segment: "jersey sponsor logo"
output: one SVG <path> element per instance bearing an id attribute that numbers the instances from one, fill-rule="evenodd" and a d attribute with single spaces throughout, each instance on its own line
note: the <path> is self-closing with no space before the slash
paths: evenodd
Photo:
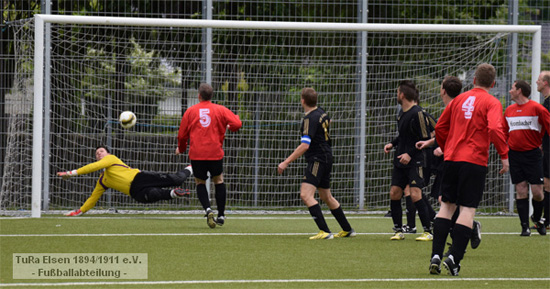
<path id="1" fill-rule="evenodd" d="M 508 121 L 509 131 L 522 130 L 532 130 L 540 132 L 541 130 L 541 126 L 538 120 L 538 116 L 520 116 L 516 117 L 506 117 L 507 123 Z"/>

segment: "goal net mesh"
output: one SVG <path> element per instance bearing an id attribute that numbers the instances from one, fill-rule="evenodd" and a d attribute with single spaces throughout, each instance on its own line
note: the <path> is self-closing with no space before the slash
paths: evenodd
<path id="1" fill-rule="evenodd" d="M 445 75 L 460 76 L 467 90 L 472 87 L 473 72 L 479 63 L 488 62 L 497 68 L 497 86 L 491 91 L 506 107 L 509 82 L 508 33 L 447 33 L 323 31 L 230 29 L 212 29 L 211 51 L 207 49 L 206 29 L 196 28 L 56 24 L 52 22 L 50 36 L 50 73 L 43 84 L 49 93 L 44 126 L 46 207 L 50 210 L 78 208 L 90 196 L 100 172 L 75 177 L 65 181 L 55 176 L 58 171 L 73 170 L 95 161 L 94 152 L 98 145 L 105 144 L 129 166 L 148 171 L 173 172 L 183 169 L 189 162 L 187 154 L 175 156 L 179 123 L 184 110 L 197 102 L 197 86 L 209 76 L 215 91 L 213 102 L 224 105 L 240 116 L 244 127 L 237 133 L 227 133 L 225 141 L 224 180 L 228 187 L 228 209 L 303 209 L 299 194 L 304 165 L 303 157 L 291 164 L 282 176 L 276 173 L 276 168 L 300 143 L 300 123 L 304 113 L 300 105 L 300 92 L 303 87 L 313 87 L 319 92 L 319 104 L 332 116 L 331 133 L 335 160 L 332 176 L 331 191 L 346 210 L 384 211 L 388 209 L 393 153 L 386 155 L 382 147 L 396 136 L 396 117 L 399 109 L 396 99 L 396 88 L 400 80 L 412 79 L 420 90 L 420 105 L 437 118 L 444 108 L 439 95 L 441 82 Z M 6 106 L 9 122 L 0 196 L 0 209 L 5 210 L 30 210 L 31 189 L 32 121 L 34 38 L 33 21 L 20 23 L 15 32 L 18 57 L 17 75 Z M 109 190 L 97 203 L 96 209 L 181 210 L 200 208 L 193 181 L 189 180 L 186 185 L 192 193 L 190 198 L 144 205 L 121 193 Z M 480 208 L 490 212 L 507 211 L 509 199 L 509 179 L 497 173 L 500 162 L 492 148 L 486 189 Z M 137 126 L 124 130 L 117 122 L 118 115 L 126 109 L 137 114 Z M 529 79 L 529 45 L 520 48 L 519 76 Z M 364 150 L 364 175 L 359 175 L 361 150 Z M 529 43 L 530 35 L 520 35 L 520 43 Z M 361 121 L 361 105 L 366 110 L 365 121 Z M 365 132 L 365 146 L 361 147 L 361 131 Z M 361 90 L 362 74 L 366 79 L 366 89 Z M 364 178 L 364 194 L 360 186 L 360 178 Z M 358 207 L 363 194 L 365 207 Z M 367 55 L 361 54 L 363 44 Z M 215 195 L 210 187 L 212 202 Z"/>

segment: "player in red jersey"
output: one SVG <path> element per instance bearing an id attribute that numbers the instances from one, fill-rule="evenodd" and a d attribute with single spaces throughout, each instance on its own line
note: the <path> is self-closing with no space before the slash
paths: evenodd
<path id="1" fill-rule="evenodd" d="M 510 174 L 512 182 L 515 186 L 516 192 L 516 205 L 522 228 L 521 236 L 530 236 L 529 221 L 529 183 L 531 186 L 532 196 L 533 214 L 531 217 L 539 234 L 546 235 L 546 229 L 544 225 L 544 219 L 541 220 L 544 196 L 543 191 L 543 179 L 542 152 L 540 149 L 544 133 L 550 132 L 550 112 L 544 108 L 541 104 L 529 99 L 531 92 L 531 86 L 526 82 L 522 80 L 518 80 L 513 85 L 510 91 L 511 99 L 516 103 L 509 106 L 504 113 L 505 118 L 503 124 L 508 139 L 510 163 Z"/>
<path id="2" fill-rule="evenodd" d="M 210 228 L 223 225 L 225 220 L 226 188 L 223 178 L 223 158 L 224 156 L 223 145 L 226 129 L 235 132 L 241 128 L 242 123 L 239 117 L 224 106 L 212 103 L 213 89 L 211 85 L 202 82 L 199 88 L 198 99 L 199 97 L 199 103 L 188 108 L 182 118 L 178 135 L 178 146 L 176 150 L 176 155 L 186 151 L 187 143 L 189 140 L 189 156 L 193 170 L 197 187 L 197 194 L 200 202 L 206 213 L 207 223 Z M 215 187 L 215 195 L 218 212 L 218 217 L 214 219 L 214 214 L 210 207 L 210 202 L 208 192 L 206 186 L 207 174 L 209 171 Z"/>
<path id="3" fill-rule="evenodd" d="M 481 200 L 485 184 L 490 142 L 494 144 L 501 159 L 502 165 L 501 174 L 507 172 L 509 167 L 508 158 L 508 149 L 502 124 L 502 106 L 499 100 L 489 94 L 489 90 L 495 85 L 496 70 L 492 65 L 485 63 L 477 67 L 473 81 L 474 85 L 473 89 L 459 95 L 445 108 L 436 126 L 436 140 L 444 154 L 444 172 L 441 189 L 442 195 L 442 202 L 440 210 L 434 222 L 434 236 L 429 270 L 431 274 L 440 274 L 441 257 L 443 253 L 447 237 L 451 228 L 451 219 L 458 205 L 460 206 L 459 216 L 453 228 L 453 244 L 450 254 L 443 262 L 444 267 L 448 270 L 449 275 L 457 276 L 460 269 L 460 262 L 464 256 L 465 250 L 471 237 L 473 222 L 477 206 Z"/>

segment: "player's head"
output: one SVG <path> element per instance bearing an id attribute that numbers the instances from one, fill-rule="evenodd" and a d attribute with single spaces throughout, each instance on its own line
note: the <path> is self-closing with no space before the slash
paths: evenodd
<path id="1" fill-rule="evenodd" d="M 316 91 L 312 88 L 308 87 L 304 88 L 303 88 L 301 92 L 301 99 L 303 100 L 303 104 L 309 107 L 315 107 L 317 104 L 318 99 L 318 95 Z"/>
<path id="2" fill-rule="evenodd" d="M 213 89 L 211 85 L 206 83 L 201 83 L 199 87 L 199 94 L 202 100 L 207 101 L 212 99 L 213 93 Z"/>
<path id="3" fill-rule="evenodd" d="M 110 151 L 108 147 L 104 145 L 98 145 L 100 146 L 96 147 L 95 152 L 96 160 L 100 160 L 107 155 L 111 154 L 110 153 Z"/>
<path id="4" fill-rule="evenodd" d="M 493 65 L 487 63 L 483 63 L 478 66 L 475 72 L 474 81 L 474 85 L 479 86 L 485 88 L 491 88 L 494 86 L 496 75 L 496 71 Z"/>
<path id="5" fill-rule="evenodd" d="M 400 95 L 403 95 L 404 98 L 411 102 L 418 103 L 419 101 L 419 94 L 418 90 L 413 82 L 409 80 L 402 80 L 399 84 L 397 92 L 398 94 L 398 101 L 400 105 L 402 102 Z"/>
<path id="6" fill-rule="evenodd" d="M 458 77 L 454 76 L 446 76 L 443 81 L 441 87 L 441 95 L 445 94 L 449 96 L 450 98 L 454 98 L 460 94 L 462 89 L 462 82 Z"/>
<path id="7" fill-rule="evenodd" d="M 537 86 L 537 91 L 542 93 L 544 89 L 545 90 L 550 90 L 550 71 L 541 71 L 541 72 L 536 82 Z"/>
<path id="8" fill-rule="evenodd" d="M 522 97 L 527 98 L 531 95 L 531 86 L 525 81 L 522 80 L 518 80 L 513 83 L 511 90 L 509 92 L 511 96 L 511 99 L 516 102 Z"/>

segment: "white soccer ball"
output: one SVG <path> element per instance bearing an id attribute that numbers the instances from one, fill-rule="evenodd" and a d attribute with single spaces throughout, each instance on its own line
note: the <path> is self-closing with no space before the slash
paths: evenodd
<path id="1" fill-rule="evenodd" d="M 120 114 L 119 119 L 120 124 L 123 128 L 128 129 L 132 127 L 136 124 L 137 119 L 134 113 L 130 111 L 125 111 Z"/>

